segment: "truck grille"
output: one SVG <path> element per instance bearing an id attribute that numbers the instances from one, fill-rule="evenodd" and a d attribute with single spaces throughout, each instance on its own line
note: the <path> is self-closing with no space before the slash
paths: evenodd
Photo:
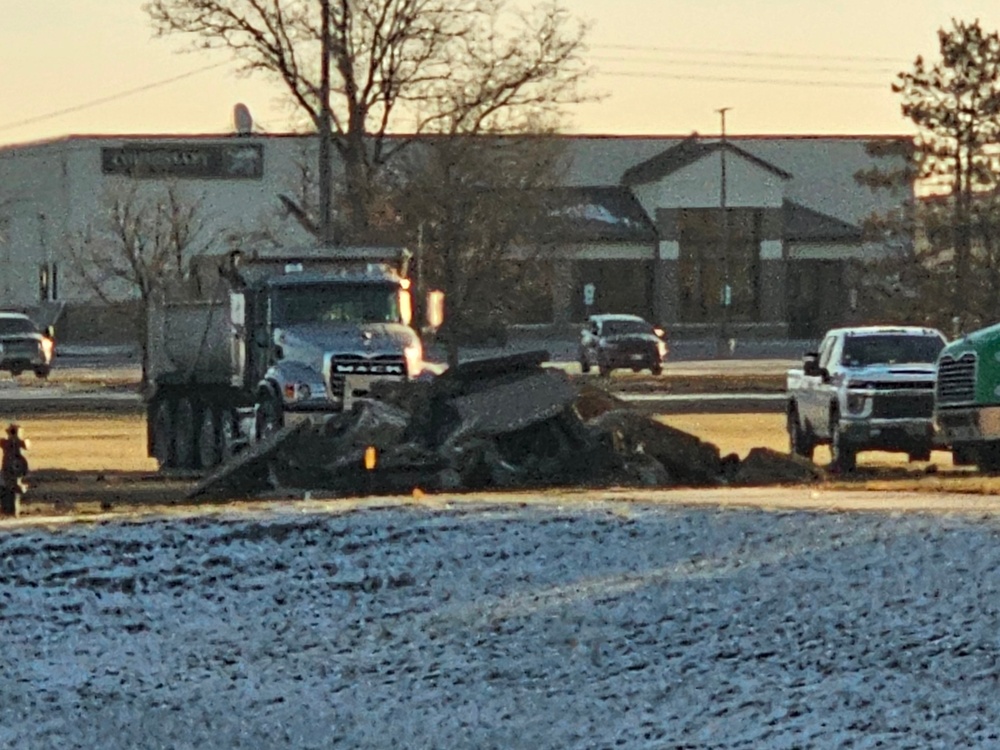
<path id="1" fill-rule="evenodd" d="M 407 374 L 405 360 L 402 356 L 393 354 L 368 357 L 357 355 L 340 355 L 333 358 L 330 363 L 330 390 L 333 397 L 339 399 L 343 399 L 345 378 L 349 375 L 356 375 L 374 377 L 405 378 Z"/>
<path id="2" fill-rule="evenodd" d="M 903 393 L 901 394 L 876 394 L 873 399 L 872 418 L 890 419 L 903 418 L 931 418 L 933 414 L 934 398 L 933 393 Z"/>
<path id="3" fill-rule="evenodd" d="M 975 353 L 969 352 L 956 359 L 947 355 L 941 358 L 938 365 L 937 388 L 937 399 L 939 403 L 966 403 L 974 401 L 976 376 L 977 357 Z"/>

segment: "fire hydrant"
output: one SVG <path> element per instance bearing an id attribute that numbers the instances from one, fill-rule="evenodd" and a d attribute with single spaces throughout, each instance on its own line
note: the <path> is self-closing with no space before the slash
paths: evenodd
<path id="1" fill-rule="evenodd" d="M 7 438 L 0 440 L 0 448 L 3 454 L 0 464 L 0 515 L 11 516 L 18 516 L 20 511 L 20 501 L 27 488 L 24 480 L 29 470 L 27 458 L 24 454 L 28 447 L 28 441 L 23 438 L 20 426 L 16 424 L 10 424 L 6 431 Z"/>

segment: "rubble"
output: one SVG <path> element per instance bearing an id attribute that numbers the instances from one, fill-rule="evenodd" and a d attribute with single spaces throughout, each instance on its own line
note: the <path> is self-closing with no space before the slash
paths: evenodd
<path id="1" fill-rule="evenodd" d="M 321 423 L 299 422 L 254 445 L 196 485 L 191 497 L 251 495 L 274 489 L 317 490 L 335 495 L 398 494 L 414 491 L 447 491 L 585 486 L 687 487 L 819 481 L 823 471 L 800 458 L 756 448 L 742 462 L 736 455 L 721 456 L 718 447 L 630 408 L 626 402 L 590 384 L 579 385 L 561 370 L 544 367 L 548 352 L 536 351 L 495 358 L 468 361 L 432 380 L 377 384 L 369 398 L 356 400 L 350 409 Z"/>

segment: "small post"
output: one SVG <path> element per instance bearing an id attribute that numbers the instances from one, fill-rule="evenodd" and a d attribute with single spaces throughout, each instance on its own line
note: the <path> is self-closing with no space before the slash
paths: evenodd
<path id="1" fill-rule="evenodd" d="M 23 438 L 20 426 L 13 423 L 8 426 L 6 433 L 7 437 L 0 441 L 0 448 L 3 454 L 0 464 L 0 515 L 18 517 L 20 510 L 20 501 L 27 488 L 24 479 L 29 469 L 27 459 L 23 453 L 28 449 L 28 441 Z"/>

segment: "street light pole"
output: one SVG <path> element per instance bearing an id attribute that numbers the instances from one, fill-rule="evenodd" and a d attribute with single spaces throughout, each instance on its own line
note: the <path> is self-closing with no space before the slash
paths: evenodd
<path id="1" fill-rule="evenodd" d="M 321 73 L 319 127 L 319 162 L 318 169 L 319 191 L 319 226 L 321 243 L 326 247 L 334 243 L 331 218 L 332 190 L 332 179 L 330 159 L 331 155 L 331 116 L 329 99 L 330 95 L 330 23 L 331 17 L 330 0 L 321 0 Z"/>
<path id="2" fill-rule="evenodd" d="M 724 107 L 717 110 L 721 117 L 720 160 L 720 205 L 722 217 L 722 259 L 723 283 L 720 293 L 720 300 L 722 308 L 717 346 L 717 354 L 723 357 L 728 350 L 730 308 L 732 301 L 732 295 L 729 250 L 729 225 L 727 205 L 726 143 L 726 114 L 733 107 Z"/>

